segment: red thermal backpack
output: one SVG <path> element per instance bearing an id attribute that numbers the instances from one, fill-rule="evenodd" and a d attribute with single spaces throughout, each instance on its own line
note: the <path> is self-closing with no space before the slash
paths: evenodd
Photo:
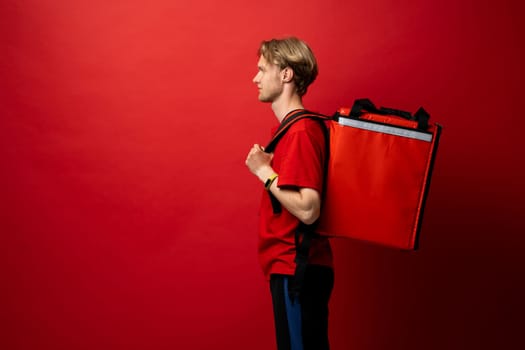
<path id="1" fill-rule="evenodd" d="M 319 234 L 334 237 L 353 238 L 407 250 L 417 249 L 424 208 L 442 127 L 438 124 L 429 124 L 429 114 L 422 108 L 412 115 L 408 112 L 384 107 L 377 108 L 369 99 L 357 99 L 352 108 L 341 108 L 332 116 L 326 116 L 302 110 L 290 115 L 280 126 L 265 149 L 267 153 L 272 152 L 279 140 L 294 122 L 303 118 L 310 118 L 324 121 L 327 129 L 329 155 L 326 167 L 325 186 L 321 215 L 315 230 Z M 278 202 L 274 202 L 274 210 L 278 210 Z"/>

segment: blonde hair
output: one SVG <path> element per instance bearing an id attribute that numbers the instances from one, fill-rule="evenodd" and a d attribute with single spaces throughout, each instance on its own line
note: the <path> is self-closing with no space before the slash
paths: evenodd
<path id="1" fill-rule="evenodd" d="M 294 73 L 294 80 L 299 96 L 302 96 L 306 93 L 309 86 L 316 78 L 318 73 L 317 61 L 310 47 L 303 41 L 294 37 L 290 37 L 283 39 L 273 39 L 262 42 L 258 52 L 258 56 L 263 56 L 266 61 L 271 62 L 283 69 L 290 66 Z"/>

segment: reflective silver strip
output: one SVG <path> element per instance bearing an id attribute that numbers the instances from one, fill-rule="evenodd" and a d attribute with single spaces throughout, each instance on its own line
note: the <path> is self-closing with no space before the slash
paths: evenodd
<path id="1" fill-rule="evenodd" d="M 432 142 L 432 134 L 390 126 L 386 125 L 346 118 L 342 118 L 340 117 L 338 121 L 341 125 L 353 127 L 366 130 L 384 133 L 398 136 L 403 137 L 415 139 L 428 142 Z"/>

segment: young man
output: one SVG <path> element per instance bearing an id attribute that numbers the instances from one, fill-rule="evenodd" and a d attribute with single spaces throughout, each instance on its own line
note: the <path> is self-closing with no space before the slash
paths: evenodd
<path id="1" fill-rule="evenodd" d="M 266 187 L 262 197 L 260 213 L 259 258 L 265 276 L 269 279 L 273 305 L 278 350 L 329 350 L 328 333 L 328 303 L 333 286 L 332 253 L 328 239 L 316 235 L 312 240 L 309 252 L 308 263 L 298 298 L 290 297 L 290 288 L 295 285 L 296 231 L 300 224 L 314 224 L 320 215 L 326 152 L 325 130 L 319 121 L 306 118 L 294 123 L 279 141 L 272 154 L 265 153 L 261 145 L 255 144 L 250 150 L 246 160 L 247 167 Z M 315 57 L 306 43 L 296 38 L 287 38 L 280 40 L 275 39 L 263 42 L 259 50 L 258 72 L 253 80 L 259 91 L 259 100 L 270 104 L 280 124 L 294 112 L 303 109 L 302 97 L 316 77 L 318 71 Z M 270 196 L 270 192 L 279 202 L 283 210 L 279 213 L 274 213 Z"/>

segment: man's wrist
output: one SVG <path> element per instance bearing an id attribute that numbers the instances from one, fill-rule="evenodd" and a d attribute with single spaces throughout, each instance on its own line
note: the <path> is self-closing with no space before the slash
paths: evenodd
<path id="1" fill-rule="evenodd" d="M 270 166 L 266 166 L 262 168 L 257 172 L 257 175 L 261 182 L 265 183 L 269 177 L 273 175 L 275 172 Z"/>

